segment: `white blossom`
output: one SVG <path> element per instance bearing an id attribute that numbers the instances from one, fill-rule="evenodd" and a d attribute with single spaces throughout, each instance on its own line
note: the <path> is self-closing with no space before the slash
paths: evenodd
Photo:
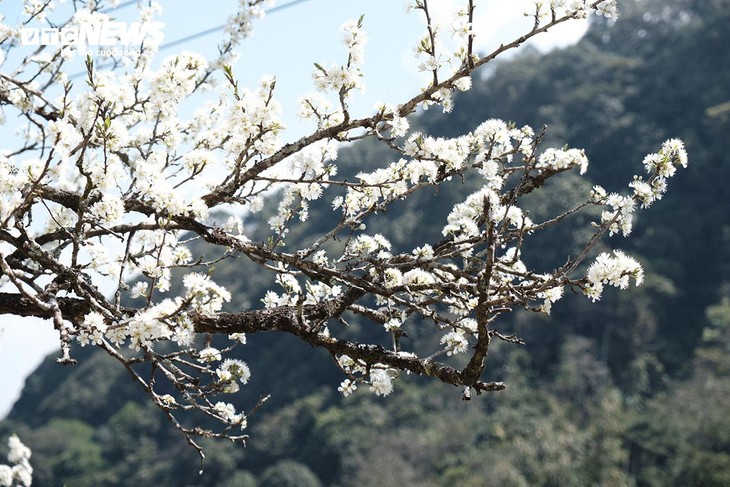
<path id="1" fill-rule="evenodd" d="M 349 379 L 344 379 L 338 388 L 338 391 L 345 397 L 346 397 L 353 393 L 357 388 L 357 383 Z"/>
<path id="2" fill-rule="evenodd" d="M 460 78 L 454 82 L 454 86 L 460 91 L 467 91 L 471 88 L 472 84 L 472 81 L 470 77 L 467 76 L 465 77 Z"/>
<path id="3" fill-rule="evenodd" d="M 586 277 L 589 283 L 589 287 L 588 296 L 594 301 L 600 298 L 600 295 L 604 285 L 609 285 L 617 287 L 621 289 L 626 289 L 629 285 L 629 279 L 633 278 L 637 286 L 642 284 L 644 276 L 642 267 L 635 259 L 618 250 L 613 250 L 613 256 L 605 252 L 598 255 L 587 271 Z"/>
<path id="4" fill-rule="evenodd" d="M 371 370 L 369 380 L 371 385 L 371 389 L 377 396 L 388 396 L 393 390 L 393 385 L 391 376 L 389 374 L 387 369 L 374 366 Z"/>
<path id="5" fill-rule="evenodd" d="M 409 124 L 408 120 L 404 117 L 397 116 L 393 116 L 393 119 L 389 122 L 391 134 L 395 137 L 400 137 L 404 136 L 407 132 L 409 128 Z"/>
<path id="6" fill-rule="evenodd" d="M 588 164 L 588 160 L 585 154 L 582 150 L 574 149 L 570 149 L 566 150 L 550 148 L 540 155 L 536 168 L 541 169 L 559 170 L 568 169 L 574 167 L 579 167 L 581 176 L 587 171 Z"/>
<path id="7" fill-rule="evenodd" d="M 207 347 L 199 352 L 198 357 L 199 362 L 207 362 L 220 361 L 222 357 L 221 353 L 218 349 L 211 347 Z"/>
<path id="8" fill-rule="evenodd" d="M 173 328 L 170 339 L 178 344 L 178 345 L 188 347 L 192 345 L 195 338 L 194 326 L 191 320 L 182 318 Z"/>
<path id="9" fill-rule="evenodd" d="M 384 325 L 384 327 L 386 331 L 391 332 L 398 330 L 400 330 L 402 325 L 402 321 L 400 319 L 394 318 L 387 321 Z"/>
<path id="10" fill-rule="evenodd" d="M 241 422 L 244 418 L 242 414 L 238 414 L 235 408 L 232 404 L 224 402 L 218 402 L 213 406 L 213 411 L 219 415 L 227 422 L 231 424 L 237 424 Z"/>
<path id="11" fill-rule="evenodd" d="M 552 304 L 560 300 L 563 296 L 563 286 L 557 286 L 548 289 L 539 295 L 539 297 L 544 299 L 544 302 L 542 306 L 542 311 L 549 315 L 552 309 Z"/>
<path id="12" fill-rule="evenodd" d="M 173 396 L 169 394 L 165 394 L 160 397 L 160 399 L 165 405 L 169 406 L 173 406 L 177 404 L 177 402 Z"/>
<path id="13" fill-rule="evenodd" d="M 230 301 L 231 295 L 226 289 L 212 281 L 209 276 L 204 275 L 200 273 L 188 273 L 183 278 L 183 285 L 187 289 L 186 298 L 195 309 L 203 313 L 210 314 L 214 313 L 220 310 L 224 302 Z"/>
<path id="14" fill-rule="evenodd" d="M 8 439 L 8 446 L 9 450 L 7 458 L 11 465 L 0 465 L 0 486 L 5 486 L 10 487 L 15 485 L 29 487 L 32 482 L 33 469 L 30 464 L 31 450 L 21 442 L 17 435 L 13 434 Z"/>
<path id="15" fill-rule="evenodd" d="M 462 330 L 456 330 L 448 333 L 441 338 L 440 342 L 445 348 L 447 355 L 453 355 L 467 352 L 468 341 Z"/>
<path id="16" fill-rule="evenodd" d="M 246 363 L 237 359 L 225 359 L 216 371 L 216 373 L 222 381 L 231 381 L 240 380 L 241 383 L 246 384 L 251 376 L 250 369 Z"/>

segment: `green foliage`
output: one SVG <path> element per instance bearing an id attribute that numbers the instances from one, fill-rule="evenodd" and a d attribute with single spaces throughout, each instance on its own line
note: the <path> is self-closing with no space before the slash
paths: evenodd
<path id="1" fill-rule="evenodd" d="M 58 486 L 69 485 L 90 487 L 104 482 L 107 477 L 104 473 L 109 466 L 103 458 L 103 447 L 94 438 L 94 427 L 77 420 L 61 419 L 54 418 L 41 427 L 25 435 L 23 439 L 32 450 L 33 454 L 32 458 L 34 469 L 34 483 L 38 485 Z"/>
<path id="2" fill-rule="evenodd" d="M 719 376 L 730 376 L 730 296 L 725 295 L 721 298 L 720 302 L 708 307 L 706 315 L 708 323 L 703 331 L 701 344 L 696 353 L 698 364 L 704 369 Z"/>
<path id="3" fill-rule="evenodd" d="M 42 363 L 36 373 L 28 378 L 22 395 L 9 415 L 9 419 L 20 421 L 28 425 L 39 426 L 48 419 L 56 416 L 72 419 L 77 419 L 93 426 L 104 424 L 122 405 L 124 401 L 143 398 L 142 391 L 132 382 L 124 369 L 119 367 L 117 362 L 105 354 L 96 353 L 90 348 L 81 348 L 76 350 L 79 364 L 70 374 L 67 368 L 58 367 L 54 359 L 49 359 Z"/>
<path id="4" fill-rule="evenodd" d="M 256 479 L 250 472 L 246 471 L 237 471 L 217 485 L 217 487 L 257 487 Z"/>
<path id="5" fill-rule="evenodd" d="M 321 487 L 321 483 L 317 477 L 306 465 L 290 460 L 283 460 L 276 463 L 264 471 L 259 482 L 259 487 Z"/>
<path id="6" fill-rule="evenodd" d="M 632 470 L 642 485 L 652 486 L 667 485 L 722 486 L 730 483 L 730 425 L 727 420 L 727 399 L 730 395 L 730 360 L 727 355 L 730 350 L 730 300 L 724 295 L 717 304 L 710 306 L 707 310 L 708 323 L 704 330 L 702 342 L 696 351 L 693 366 L 688 372 L 689 377 L 673 381 L 666 390 L 647 401 L 645 409 L 635 417 L 627 435 L 633 451 Z"/>
<path id="7" fill-rule="evenodd" d="M 646 411 L 640 415 L 630 429 L 628 436 L 633 451 L 632 470 L 640 485 L 655 486 L 673 485 L 724 486 L 730 481 L 730 426 L 727 421 L 727 399 L 730 395 L 730 377 L 715 377 L 705 372 L 698 372 L 693 378 L 672 384 L 668 390 L 649 401 Z"/>

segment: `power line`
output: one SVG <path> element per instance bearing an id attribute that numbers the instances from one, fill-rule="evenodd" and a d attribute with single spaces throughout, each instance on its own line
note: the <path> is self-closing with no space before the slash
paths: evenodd
<path id="1" fill-rule="evenodd" d="M 115 6 L 104 9 L 99 11 L 101 13 L 108 13 L 116 10 L 121 9 L 127 6 L 138 3 L 138 0 L 129 0 L 131 1 L 124 2 Z"/>
<path id="2" fill-rule="evenodd" d="M 161 45 L 159 51 L 185 43 L 198 38 L 206 36 L 217 31 L 223 30 L 225 28 L 225 24 L 224 24 L 166 43 Z M 292 0 L 292 1 L 283 5 L 273 7 L 264 11 L 268 15 L 290 8 L 298 4 L 307 2 L 312 0 Z M 131 0 L 106 10 L 103 12 L 108 12 L 125 7 L 132 4 L 137 3 L 137 0 Z M 87 74 L 86 71 L 81 71 L 69 76 L 69 79 L 74 79 Z M 100 67 L 106 67 L 110 65 L 103 65 Z"/>
<path id="3" fill-rule="evenodd" d="M 207 35 L 225 28 L 225 23 L 216 27 L 211 28 L 201 32 L 164 44 L 160 46 L 160 50 L 166 49 Z M 306 2 L 311 0 L 295 0 L 283 5 L 272 7 L 264 12 L 268 15 L 286 9 L 298 4 Z"/>

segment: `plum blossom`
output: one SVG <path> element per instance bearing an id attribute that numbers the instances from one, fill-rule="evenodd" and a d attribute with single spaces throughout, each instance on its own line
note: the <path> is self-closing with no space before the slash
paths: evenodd
<path id="1" fill-rule="evenodd" d="M 571 149 L 566 150 L 550 148 L 545 151 L 539 158 L 538 162 L 535 167 L 539 169 L 561 170 L 579 166 L 581 175 L 587 172 L 588 160 L 583 150 Z"/>
<path id="2" fill-rule="evenodd" d="M 392 379 L 388 372 L 388 369 L 374 366 L 370 372 L 370 379 L 371 389 L 377 396 L 388 396 L 393 390 L 393 386 Z M 378 365 L 382 367 L 381 363 L 376 365 Z"/>
<path id="3" fill-rule="evenodd" d="M 440 342 L 445 348 L 448 356 L 467 352 L 468 341 L 462 330 L 455 330 L 457 331 L 452 331 L 446 334 L 441 338 Z"/>
<path id="4" fill-rule="evenodd" d="M 633 278 L 637 286 L 642 284 L 644 277 L 643 267 L 633 258 L 618 250 L 613 250 L 613 256 L 605 252 L 598 255 L 587 271 L 586 277 L 588 284 L 584 291 L 585 294 L 594 301 L 599 300 L 604 285 L 610 285 L 622 289 L 626 289 L 630 283 L 630 278 Z"/>
<path id="5" fill-rule="evenodd" d="M 199 352 L 198 356 L 198 360 L 203 363 L 208 362 L 220 361 L 222 358 L 221 352 L 217 349 L 212 347 L 207 347 Z"/>
<path id="6" fill-rule="evenodd" d="M 609 192 L 597 185 L 574 207 L 541 221 L 523 205 L 532 190 L 551 190 L 544 181 L 562 171 L 587 172 L 589 154 L 578 148 L 545 148 L 543 133 L 499 119 L 487 119 L 466 133 L 447 136 L 414 129 L 413 111 L 435 105 L 451 112 L 460 92 L 469 90 L 488 58 L 470 50 L 475 30 L 464 7 L 444 27 L 429 20 L 416 48 L 418 66 L 429 78 L 425 88 L 390 106 L 380 102 L 372 113 L 358 113 L 350 97 L 363 86 L 366 36 L 361 19 L 344 23 L 339 31 L 345 54 L 339 61 L 313 63 L 314 92 L 301 95 L 296 110 L 313 130 L 301 137 L 285 132 L 274 76 L 265 74 L 252 88 L 236 77 L 234 46 L 251 33 L 253 19 L 264 16 L 263 0 L 239 0 L 237 11 L 228 19 L 219 57 L 209 60 L 193 52 L 182 52 L 153 63 L 159 45 L 144 45 L 138 61 L 109 71 L 89 61 L 86 82 L 66 90 L 63 64 L 73 53 L 37 53 L 30 64 L 49 64 L 60 77 L 49 79 L 47 71 L 0 80 L 3 102 L 30 122 L 16 137 L 23 143 L 0 154 L 1 284 L 35 314 L 69 321 L 59 326 L 64 361 L 70 358 L 74 346 L 99 345 L 124 364 L 168 415 L 196 410 L 219 422 L 218 431 L 193 428 L 182 433 L 234 438 L 231 425 L 245 427 L 247 415 L 217 395 L 235 393 L 252 379 L 249 364 L 228 354 L 246 342 L 246 332 L 277 330 L 327 350 L 346 377 L 337 390 L 347 397 L 362 383 L 378 396 L 389 396 L 401 372 L 429 375 L 471 390 L 489 389 L 450 365 L 467 360 L 438 360 L 461 353 L 475 359 L 485 343 L 482 324 L 516 307 L 549 313 L 566 289 L 580 289 L 595 302 L 607 285 L 623 289 L 643 281 L 642 265 L 622 251 L 601 252 L 583 274 L 580 270 L 604 233 L 630 235 L 636 211 L 656 203 L 666 193 L 669 178 L 688 163 L 683 142 L 672 138 L 643 160 L 645 174 L 633 177 L 623 191 Z M 532 235 L 587 208 L 601 212 L 587 245 L 559 269 L 545 270 L 534 256 Z M 616 1 L 537 0 L 529 8 L 534 27 L 520 42 L 565 20 L 593 13 L 614 19 Z M 415 212 L 405 228 L 376 231 L 377 220 L 401 211 L 400 200 L 454 190 L 465 182 L 477 182 L 451 207 L 420 216 Z M 215 280 L 242 261 L 255 265 L 275 283 L 252 303 L 239 303 L 222 313 L 234 296 Z M 389 155 L 373 157 L 373 166 L 355 168 L 337 157 L 342 145 L 368 138 L 383 144 Z M 30 454 L 13 439 L 11 466 L 0 466 L 0 485 L 31 484 Z M 352 318 L 374 322 L 383 343 L 359 342 L 361 334 L 344 331 Z M 80 8 L 68 25 L 110 20 L 106 14 Z M 25 15 L 53 14 L 47 2 L 27 0 Z M 403 234 L 437 229 L 431 240 L 403 244 Z M 316 215 L 318 235 L 301 239 L 303 224 Z M 140 21 L 149 21 L 160 7 L 149 1 L 140 10 Z M 429 334 L 428 350 L 413 350 L 411 337 Z M 0 39 L 17 37 L 17 30 L 0 23 Z M 316 201 L 324 199 L 336 210 L 324 218 Z M 175 397 L 154 389 L 166 379 Z M 410 4 L 427 15 L 426 1 Z M 264 281 L 247 273 L 238 281 Z M 206 91 L 209 99 L 188 111 Z M 227 341 L 210 336 L 225 333 Z"/>
<path id="7" fill-rule="evenodd" d="M 221 417 L 227 422 L 231 424 L 240 424 L 245 421 L 245 417 L 241 414 L 236 412 L 235 406 L 229 403 L 219 401 L 212 407 L 213 411 Z"/>
<path id="8" fill-rule="evenodd" d="M 338 391 L 345 397 L 346 397 L 353 393 L 357 388 L 356 382 L 349 379 L 344 379 L 338 388 Z"/>
<path id="9" fill-rule="evenodd" d="M 8 444 L 9 450 L 7 458 L 11 465 L 0 465 L 0 486 L 4 486 L 11 487 L 15 485 L 27 487 L 31 487 L 33 470 L 30 464 L 31 450 L 21 442 L 17 435 L 13 434 L 8 439 Z"/>

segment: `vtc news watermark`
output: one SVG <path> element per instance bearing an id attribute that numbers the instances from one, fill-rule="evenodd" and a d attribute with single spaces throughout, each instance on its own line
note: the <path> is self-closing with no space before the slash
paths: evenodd
<path id="1" fill-rule="evenodd" d="M 129 55 L 133 56 L 141 54 L 138 46 L 145 40 L 154 44 L 159 45 L 164 39 L 163 27 L 166 25 L 162 22 L 113 22 L 83 22 L 74 26 L 58 28 L 36 28 L 26 27 L 20 29 L 21 45 L 28 46 L 74 46 L 81 52 L 93 46 L 97 46 L 96 55 Z"/>

